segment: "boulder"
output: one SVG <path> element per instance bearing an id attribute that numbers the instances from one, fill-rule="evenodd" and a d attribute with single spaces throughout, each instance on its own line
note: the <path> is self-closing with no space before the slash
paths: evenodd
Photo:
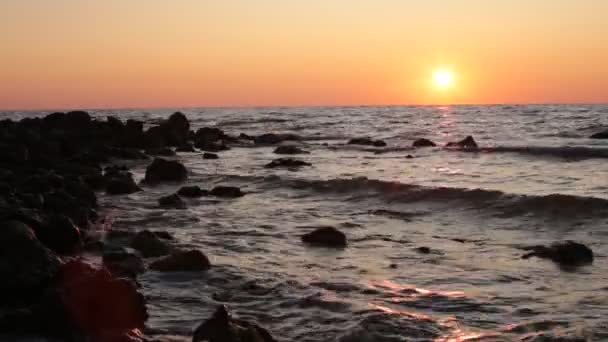
<path id="1" fill-rule="evenodd" d="M 428 139 L 424 138 L 421 138 L 414 141 L 412 146 L 415 147 L 435 147 L 436 145 L 434 142 Z"/>
<path id="2" fill-rule="evenodd" d="M 171 251 L 171 246 L 164 241 L 159 238 L 157 234 L 154 233 L 147 230 L 145 230 L 138 233 L 133 237 L 131 241 L 130 246 L 141 253 L 143 257 L 147 258 L 164 256 L 169 254 Z"/>
<path id="3" fill-rule="evenodd" d="M 79 228 L 75 226 L 71 219 L 63 215 L 55 214 L 50 214 L 41 227 L 34 229 L 37 237 L 44 245 L 59 254 L 65 255 L 73 253 L 80 249 L 82 246 L 82 236 Z"/>
<path id="4" fill-rule="evenodd" d="M 362 138 L 354 138 L 350 140 L 349 140 L 347 144 L 352 145 L 362 145 L 366 146 L 383 147 L 387 146 L 386 142 L 385 142 L 381 140 L 375 140 L 368 138 L 364 137 Z"/>
<path id="5" fill-rule="evenodd" d="M 604 130 L 606 131 L 599 132 L 594 134 L 589 137 L 592 139 L 608 139 L 608 130 Z"/>
<path id="6" fill-rule="evenodd" d="M 166 160 L 161 158 L 156 158 L 146 169 L 144 182 L 148 184 L 155 184 L 163 182 L 178 182 L 185 181 L 188 177 L 188 172 L 184 165 L 177 161 Z"/>
<path id="7" fill-rule="evenodd" d="M 342 248 L 347 246 L 347 240 L 345 234 L 333 227 L 322 227 L 313 231 L 302 236 L 302 241 L 308 244 L 318 246 L 333 247 L 337 247 Z"/>
<path id="8" fill-rule="evenodd" d="M 265 168 L 283 168 L 296 169 L 305 166 L 311 166 L 313 165 L 309 163 L 301 160 L 290 158 L 278 158 L 280 159 L 276 159 L 269 163 L 265 165 Z"/>
<path id="9" fill-rule="evenodd" d="M 590 248 L 583 244 L 568 240 L 569 241 L 555 243 L 549 246 L 544 246 L 540 245 L 527 247 L 523 249 L 530 251 L 530 252 L 521 258 L 527 259 L 531 257 L 537 257 L 551 260 L 554 262 L 564 266 L 575 266 L 587 264 L 591 264 L 594 260 L 594 256 L 593 252 Z"/>
<path id="10" fill-rule="evenodd" d="M 445 146 L 450 147 L 458 147 L 464 149 L 478 149 L 478 146 L 476 142 L 472 136 L 467 136 L 466 138 L 460 141 L 456 142 L 450 142 Z"/>
<path id="11" fill-rule="evenodd" d="M 107 194 L 112 195 L 118 195 L 131 194 L 142 190 L 135 182 L 130 174 L 122 174 L 124 175 L 112 177 L 106 180 L 106 184 L 105 188 Z"/>
<path id="12" fill-rule="evenodd" d="M 181 145 L 176 148 L 176 151 L 179 152 L 186 152 L 191 153 L 196 152 L 196 151 L 193 144 L 189 142 L 186 143 Z"/>
<path id="13" fill-rule="evenodd" d="M 178 194 L 173 194 L 171 195 L 170 195 L 159 198 L 158 202 L 159 206 L 166 208 L 182 209 L 186 209 L 186 204 L 181 198 Z"/>
<path id="14" fill-rule="evenodd" d="M 192 272 L 208 270 L 211 266 L 210 262 L 206 255 L 197 250 L 189 250 L 187 251 L 176 251 L 169 255 L 161 258 L 150 264 L 150 268 L 162 272 Z"/>
<path id="15" fill-rule="evenodd" d="M 241 190 L 241 189 L 237 187 L 227 186 L 217 186 L 211 190 L 209 194 L 213 196 L 219 197 L 230 198 L 234 198 L 241 197 L 245 195 Z"/>
<path id="16" fill-rule="evenodd" d="M 201 189 L 199 186 L 185 186 L 181 188 L 180 188 L 177 193 L 179 196 L 192 198 L 196 198 L 208 195 L 209 191 Z"/>
<path id="17" fill-rule="evenodd" d="M 145 265 L 140 256 L 123 248 L 115 248 L 103 252 L 102 260 L 104 265 L 114 276 L 121 277 L 135 278 L 139 274 L 143 273 L 145 270 Z"/>
<path id="18" fill-rule="evenodd" d="M 222 141 L 216 141 L 212 142 L 208 142 L 200 143 L 200 142 L 195 145 L 198 148 L 203 151 L 210 152 L 216 152 L 225 151 L 231 149 Z"/>
<path id="19" fill-rule="evenodd" d="M 254 142 L 257 144 L 271 145 L 278 144 L 285 141 L 297 141 L 301 139 L 301 137 L 295 134 L 287 133 L 279 134 L 271 133 L 267 133 L 253 138 Z"/>
<path id="20" fill-rule="evenodd" d="M 217 308 L 212 317 L 203 322 L 194 332 L 192 342 L 277 342 L 267 330 L 255 323 L 235 318 L 232 317 L 226 307 L 222 305 Z"/>
<path id="21" fill-rule="evenodd" d="M 219 159 L 219 156 L 216 154 L 215 153 L 211 153 L 205 152 L 203 155 L 202 159 L 212 160 Z"/>
<path id="22" fill-rule="evenodd" d="M 309 154 L 309 152 L 303 150 L 296 146 L 292 145 L 284 145 L 276 148 L 274 151 L 275 154 L 290 155 L 305 154 Z"/>

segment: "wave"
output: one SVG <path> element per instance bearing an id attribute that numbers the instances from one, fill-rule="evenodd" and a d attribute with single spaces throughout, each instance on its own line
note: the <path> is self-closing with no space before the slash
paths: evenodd
<path id="1" fill-rule="evenodd" d="M 276 118 L 260 118 L 258 119 L 246 119 L 238 120 L 240 119 L 232 120 L 227 120 L 219 122 L 216 126 L 220 127 L 237 126 L 246 125 L 266 123 L 283 123 L 292 121 L 288 119 Z"/>
<path id="2" fill-rule="evenodd" d="M 492 153 L 514 153 L 538 156 L 543 156 L 563 158 L 579 160 L 601 158 L 608 158 L 608 148 L 589 147 L 577 146 L 567 147 L 569 146 L 557 147 L 527 146 L 499 146 L 495 147 L 480 148 L 479 152 Z"/>

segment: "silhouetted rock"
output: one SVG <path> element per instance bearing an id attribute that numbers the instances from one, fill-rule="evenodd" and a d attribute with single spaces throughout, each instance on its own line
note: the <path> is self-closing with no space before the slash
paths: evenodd
<path id="1" fill-rule="evenodd" d="M 594 134 L 589 137 L 592 139 L 608 139 L 608 130 L 604 130 L 606 131 L 599 132 Z"/>
<path id="2" fill-rule="evenodd" d="M 381 140 L 375 140 L 368 138 L 363 137 L 361 138 L 354 138 L 348 141 L 349 146 L 350 145 L 362 145 L 366 146 L 383 147 L 387 146 L 386 142 L 385 142 Z"/>
<path id="3" fill-rule="evenodd" d="M 472 136 L 467 136 L 466 138 L 458 142 L 450 142 L 445 146 L 450 147 L 459 147 L 465 149 L 477 149 L 478 147 L 477 143 L 476 142 Z"/>
<path id="4" fill-rule="evenodd" d="M 155 148 L 147 149 L 145 152 L 146 154 L 154 156 L 167 156 L 169 157 L 174 156 L 177 154 L 170 148 L 166 147 L 163 147 L 159 148 Z"/>
<path id="5" fill-rule="evenodd" d="M 220 129 L 216 128 L 203 127 L 196 131 L 194 138 L 195 146 L 203 151 L 214 152 L 224 151 L 230 149 L 225 143 L 225 141 L 230 138 Z"/>
<path id="6" fill-rule="evenodd" d="M 255 140 L 255 137 L 249 135 L 244 133 L 240 133 L 238 137 L 238 139 L 242 140 L 246 140 L 253 141 Z"/>
<path id="7" fill-rule="evenodd" d="M 180 188 L 177 193 L 178 195 L 184 197 L 195 198 L 205 196 L 209 194 L 210 193 L 206 190 L 201 189 L 199 186 L 185 186 L 181 188 Z"/>
<path id="8" fill-rule="evenodd" d="M 347 241 L 345 234 L 333 227 L 322 227 L 313 231 L 302 236 L 302 241 L 308 244 L 319 246 L 332 247 L 346 247 Z"/>
<path id="9" fill-rule="evenodd" d="M 79 228 L 75 226 L 71 219 L 65 216 L 57 214 L 50 214 L 41 227 L 34 229 L 37 237 L 44 245 L 57 253 L 64 255 L 74 253 L 82 247 L 82 237 Z"/>
<path id="10" fill-rule="evenodd" d="M 212 317 L 203 322 L 195 331 L 193 337 L 192 342 L 277 342 L 268 331 L 255 323 L 234 318 L 229 314 L 228 309 L 224 306 L 219 306 L 216 310 Z"/>
<path id="11" fill-rule="evenodd" d="M 290 158 L 280 158 L 274 160 L 268 164 L 265 165 L 265 168 L 283 168 L 296 169 L 305 166 L 311 166 L 313 165 L 309 163 L 301 160 Z"/>
<path id="12" fill-rule="evenodd" d="M 189 153 L 196 152 L 196 151 L 193 144 L 189 142 L 186 143 L 181 145 L 176 148 L 176 151 L 179 152 L 187 152 Z"/>
<path id="13" fill-rule="evenodd" d="M 129 194 L 137 192 L 142 190 L 135 182 L 133 178 L 131 173 L 123 171 L 106 171 L 106 174 L 104 175 L 105 181 L 105 185 L 106 193 L 112 195 L 116 195 Z"/>
<path id="14" fill-rule="evenodd" d="M 210 262 L 206 255 L 197 250 L 190 250 L 188 251 L 176 251 L 169 255 L 161 258 L 150 264 L 150 268 L 162 272 L 183 272 L 188 271 L 192 272 L 208 270 L 211 266 Z"/>
<path id="15" fill-rule="evenodd" d="M 290 145 L 283 145 L 285 146 L 280 146 L 275 149 L 274 152 L 276 154 L 290 155 L 303 154 L 308 154 L 309 152 L 303 150 L 296 146 Z"/>
<path id="16" fill-rule="evenodd" d="M 422 138 L 415 140 L 413 143 L 413 147 L 433 147 L 437 145 L 432 141 L 428 139 L 424 138 Z"/>
<path id="17" fill-rule="evenodd" d="M 431 253 L 431 249 L 429 247 L 423 246 L 415 249 L 418 253 L 425 254 L 429 254 Z"/>
<path id="18" fill-rule="evenodd" d="M 154 233 L 147 230 L 145 230 L 136 234 L 131 241 L 130 246 L 137 250 L 141 253 L 143 257 L 147 258 L 156 257 L 167 255 L 171 252 L 171 248 L 169 244 L 159 238 L 157 234 Z"/>
<path id="19" fill-rule="evenodd" d="M 541 258 L 549 259 L 563 266 L 574 266 L 593 263 L 594 258 L 593 251 L 588 247 L 582 244 L 572 241 L 561 242 L 555 243 L 549 246 L 533 246 L 524 248 L 525 250 L 529 250 L 530 252 L 522 257 L 525 259 L 535 256 Z"/>
<path id="20" fill-rule="evenodd" d="M 172 161 L 159 158 L 157 158 L 147 167 L 144 182 L 148 184 L 156 184 L 162 182 L 180 182 L 186 180 L 188 177 L 188 172 L 184 165 L 177 161 Z"/>
<path id="21" fill-rule="evenodd" d="M 102 259 L 104 266 L 114 275 L 118 277 L 123 277 L 134 278 L 145 271 L 145 265 L 142 259 L 138 255 L 123 248 L 116 248 L 114 249 L 104 251 Z"/>
<path id="22" fill-rule="evenodd" d="M 226 186 L 217 186 L 210 191 L 210 195 L 218 197 L 231 198 L 241 197 L 245 195 L 238 187 Z"/>
<path id="23" fill-rule="evenodd" d="M 266 133 L 268 134 L 263 134 L 254 138 L 254 142 L 257 144 L 262 144 L 271 145 L 278 144 L 285 141 L 297 141 L 301 139 L 301 137 L 295 134 L 287 133 L 280 134 L 270 133 Z"/>
<path id="24" fill-rule="evenodd" d="M 180 196 L 176 194 L 166 196 L 162 197 L 158 200 L 158 204 L 162 207 L 169 208 L 181 209 L 185 209 L 186 207 L 186 203 L 182 200 Z"/>
<path id="25" fill-rule="evenodd" d="M 217 154 L 213 153 L 211 153 L 205 152 L 203 155 L 203 159 L 212 160 L 219 159 L 219 156 Z"/>

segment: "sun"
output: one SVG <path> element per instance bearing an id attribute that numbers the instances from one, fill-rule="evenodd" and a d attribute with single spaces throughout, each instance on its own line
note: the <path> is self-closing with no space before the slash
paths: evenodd
<path id="1" fill-rule="evenodd" d="M 445 69 L 438 69 L 433 72 L 433 82 L 437 88 L 447 88 L 453 85 L 454 80 L 454 76 L 452 72 L 452 71 Z"/>

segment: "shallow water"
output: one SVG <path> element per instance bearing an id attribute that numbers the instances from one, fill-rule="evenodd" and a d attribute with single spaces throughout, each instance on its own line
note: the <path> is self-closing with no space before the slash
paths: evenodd
<path id="1" fill-rule="evenodd" d="M 589 135 L 608 127 L 608 106 L 507 106 L 183 109 L 194 127 L 219 126 L 231 134 L 296 133 L 304 138 L 299 144 L 312 154 L 299 156 L 314 165 L 296 172 L 262 167 L 276 156 L 270 147 L 240 147 L 221 153 L 220 160 L 203 160 L 200 153 L 178 155 L 191 172 L 188 183 L 207 188 L 220 184 L 241 186 L 248 194 L 243 198 L 227 200 L 210 199 L 190 200 L 187 210 L 161 210 L 156 207 L 157 198 L 177 190 L 180 185 L 164 185 L 125 197 L 102 198 L 118 228 L 168 230 L 185 246 L 202 249 L 215 265 L 207 274 L 161 274 L 149 271 L 140 279 L 150 308 L 149 333 L 187 339 L 194 327 L 221 303 L 229 305 L 240 317 L 256 319 L 280 340 L 291 341 L 533 341 L 558 340 L 559 336 L 586 340 L 608 340 L 608 224 L 608 141 L 587 139 Z M 595 264 L 567 271 L 544 259 L 522 259 L 519 247 L 569 239 L 585 243 L 595 251 Z M 317 226 L 335 226 L 347 234 L 350 246 L 343 250 L 311 248 L 301 244 L 299 236 Z M 410 149 L 412 140 L 423 136 L 442 144 L 472 134 L 484 151 L 477 153 L 445 150 L 440 148 Z M 153 111 L 97 111 L 95 115 L 145 119 L 149 124 L 172 113 L 174 109 Z M 356 147 L 344 145 L 349 137 L 368 136 L 388 142 L 387 148 Z M 421 246 L 431 247 L 431 254 L 420 254 L 415 249 Z M 140 179 L 146 165 L 135 165 L 134 171 Z M 5 113 L 13 118 L 34 113 Z"/>

